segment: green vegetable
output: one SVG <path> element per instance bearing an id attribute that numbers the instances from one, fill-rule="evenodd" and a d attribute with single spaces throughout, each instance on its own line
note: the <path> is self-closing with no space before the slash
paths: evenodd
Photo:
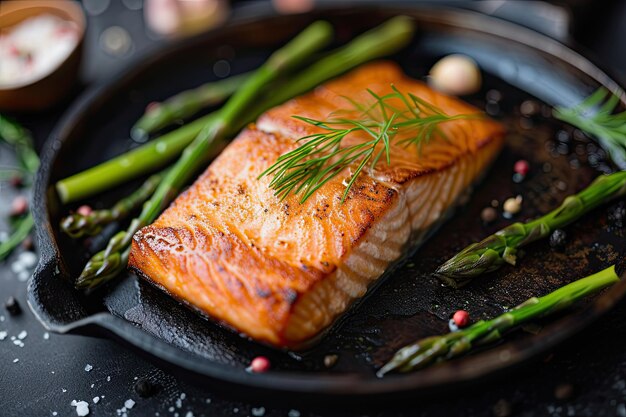
<path id="1" fill-rule="evenodd" d="M 608 154 L 612 161 L 622 169 L 626 169 L 626 111 L 617 114 L 613 114 L 620 101 L 619 97 L 610 93 L 605 88 L 601 88 L 578 105 L 571 108 L 556 107 L 553 112 L 555 117 L 572 125 L 595 137 L 601 146 Z"/>
<path id="2" fill-rule="evenodd" d="M 320 83 L 368 61 L 393 53 L 408 43 L 414 32 L 413 21 L 407 17 L 399 16 L 372 30 L 356 38 L 345 46 L 334 51 L 327 56 L 310 65 L 304 72 L 286 81 L 281 81 L 267 87 L 265 94 L 249 113 L 248 121 L 253 120 L 264 111 L 315 87 Z M 215 115 L 214 113 L 196 120 L 174 131 L 155 139 L 148 143 L 103 163 L 59 181 L 55 186 L 62 202 L 67 204 L 89 197 L 156 170 L 180 155 L 182 151 L 200 132 L 205 125 L 211 123 Z"/>
<path id="3" fill-rule="evenodd" d="M 327 22 L 315 22 L 284 47 L 272 54 L 266 63 L 256 70 L 242 86 L 217 113 L 212 123 L 207 124 L 165 176 L 150 199 L 145 203 L 140 215 L 132 221 L 128 229 L 120 232 L 113 237 L 104 251 L 98 253 L 88 262 L 76 283 L 77 288 L 91 288 L 116 276 L 125 265 L 132 237 L 138 229 L 153 221 L 201 166 L 206 160 L 206 156 L 222 145 L 227 137 L 235 133 L 239 128 L 244 118 L 248 121 L 245 112 L 257 97 L 264 86 L 273 81 L 301 62 L 307 56 L 326 45 L 332 38 L 332 29 Z"/>
<path id="4" fill-rule="evenodd" d="M 557 209 L 543 216 L 525 223 L 514 223 L 477 243 L 471 244 L 438 268 L 436 274 L 448 285 L 457 288 L 467 284 L 471 279 L 484 273 L 495 271 L 506 263 L 515 265 L 517 250 L 521 247 L 540 239 L 547 237 L 553 231 L 568 225 L 600 205 L 626 194 L 626 170 L 611 174 L 598 177 L 585 189 L 577 194 L 567 197 Z"/>
<path id="5" fill-rule="evenodd" d="M 24 170 L 31 174 L 35 174 L 36 173 L 40 163 L 38 155 L 34 149 L 32 137 L 28 131 L 12 120 L 0 114 L 0 138 L 14 149 L 17 156 Z"/>
<path id="6" fill-rule="evenodd" d="M 34 220 L 30 212 L 25 215 L 15 220 L 14 228 L 8 239 L 1 243 L 0 244 L 0 261 L 5 259 L 18 246 L 29 236 L 34 226 Z"/>
<path id="7" fill-rule="evenodd" d="M 335 51 L 308 67 L 276 89 L 270 88 L 260 100 L 256 100 L 253 108 L 238 117 L 233 118 L 232 134 L 266 110 L 315 87 L 319 84 L 369 60 L 395 52 L 408 43 L 414 33 L 414 26 L 412 20 L 406 17 L 397 17 L 356 38 L 345 46 Z M 175 180 L 177 186 L 187 181 L 192 174 L 189 170 L 189 166 L 198 166 L 203 164 L 194 160 L 191 164 L 189 159 L 195 157 L 199 146 L 206 150 L 202 153 L 204 162 L 225 144 L 222 140 L 214 140 L 203 145 L 197 144 L 185 152 L 156 192 L 154 197 L 146 204 L 139 218 L 133 220 L 128 230 L 113 237 L 105 251 L 96 254 L 87 265 L 77 283 L 79 288 L 92 288 L 116 276 L 126 265 L 132 235 L 142 226 L 151 222 L 176 195 L 176 191 L 170 187 L 170 180 Z M 220 119 L 222 111 L 230 106 L 229 112 L 232 112 L 233 102 L 248 86 L 249 81 L 236 93 L 215 117 L 216 122 Z M 215 138 L 216 129 L 225 127 L 210 123 L 200 138 Z M 245 94 L 254 94 L 252 90 Z"/>
<path id="8" fill-rule="evenodd" d="M 135 140 L 142 141 L 146 140 L 148 135 L 168 126 L 178 120 L 185 119 L 193 115 L 203 108 L 219 104 L 221 103 L 235 92 L 238 87 L 242 85 L 249 76 L 249 74 L 241 74 L 225 79 L 204 84 L 194 89 L 187 90 L 177 94 L 160 103 L 159 103 L 147 110 L 131 129 L 131 135 Z"/>
<path id="9" fill-rule="evenodd" d="M 94 236 L 101 232 L 103 227 L 111 223 L 122 220 L 141 207 L 146 200 L 151 197 L 164 176 L 163 172 L 150 177 L 136 190 L 130 195 L 122 199 L 118 202 L 110 209 L 95 210 L 86 215 L 78 213 L 74 213 L 62 219 L 60 226 L 63 231 L 73 238 L 78 238 L 86 236 Z"/>
<path id="10" fill-rule="evenodd" d="M 29 176 L 33 176 L 36 173 L 39 166 L 39 158 L 34 150 L 32 137 L 28 131 L 12 120 L 0 114 L 0 139 L 13 148 L 19 160 L 24 172 Z M 30 233 L 34 225 L 33 216 L 29 213 L 21 217 L 15 219 L 12 233 L 6 241 L 0 243 L 0 260 L 5 259 Z M 13 173 L 18 173 L 23 174 L 23 172 L 12 169 L 3 171 L 3 175 L 7 176 Z"/>
<path id="11" fill-rule="evenodd" d="M 62 203 L 71 203 L 100 193 L 123 183 L 159 169 L 177 157 L 202 130 L 204 126 L 211 123 L 216 118 L 214 113 L 198 119 L 178 129 L 160 137 L 117 157 L 57 182 L 56 189 Z"/>
<path id="12" fill-rule="evenodd" d="M 479 321 L 465 329 L 444 335 L 428 337 L 400 349 L 387 364 L 378 371 L 378 376 L 383 376 L 390 372 L 411 372 L 428 366 L 438 362 L 447 360 L 457 357 L 470 351 L 475 347 L 500 340 L 504 332 L 523 323 L 549 315 L 567 308 L 577 301 L 584 297 L 598 292 L 602 289 L 621 281 L 613 266 L 604 270 L 566 285 L 540 298 L 532 298 L 513 309 L 491 320 L 485 321 Z"/>

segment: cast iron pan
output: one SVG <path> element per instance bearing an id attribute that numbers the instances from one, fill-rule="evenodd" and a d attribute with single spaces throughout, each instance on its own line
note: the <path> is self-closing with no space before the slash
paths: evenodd
<path id="1" fill-rule="evenodd" d="M 42 258 L 29 287 L 29 302 L 36 315 L 50 331 L 115 337 L 163 364 L 219 387 L 237 388 L 238 394 L 290 394 L 288 399 L 371 400 L 383 396 L 439 392 L 497 374 L 538 355 L 598 318 L 625 295 L 625 281 L 564 315 L 508 337 L 506 342 L 478 353 L 416 373 L 376 378 L 375 371 L 397 348 L 420 337 L 446 332 L 450 315 L 460 307 L 469 311 L 474 319 L 491 317 L 531 297 L 539 295 L 619 261 L 625 252 L 623 202 L 603 207 L 568 229 L 567 245 L 557 252 L 544 241 L 530 246 L 516 268 L 506 267 L 458 291 L 442 286 L 431 274 L 437 265 L 467 244 L 497 230 L 510 221 L 502 218 L 485 227 L 478 213 L 491 202 L 519 194 L 524 196 L 523 212 L 516 219 L 526 219 L 555 207 L 565 196 L 586 186 L 597 174 L 612 170 L 603 153 L 582 134 L 550 118 L 550 106 L 574 104 L 602 85 L 621 95 L 621 88 L 593 64 L 566 47 L 530 30 L 471 12 L 423 7 L 405 8 L 330 8 L 303 15 L 237 19 L 224 28 L 170 46 L 140 59 L 123 72 L 85 94 L 71 108 L 49 138 L 35 190 L 35 211 Z M 134 145 L 128 138 L 129 128 L 150 101 L 163 99 L 176 92 L 215 78 L 211 70 L 218 59 L 228 60 L 233 74 L 257 67 L 270 52 L 317 18 L 327 19 L 336 26 L 339 44 L 397 14 L 412 15 L 420 28 L 411 46 L 393 58 L 412 76 L 422 79 L 436 59 L 451 53 L 465 53 L 478 61 L 485 76 L 482 92 L 465 99 L 484 109 L 487 96 L 501 99 L 488 105 L 489 112 L 508 125 L 510 131 L 506 148 L 470 200 L 430 241 L 398 268 L 315 347 L 297 354 L 274 350 L 255 343 L 198 316 L 159 291 L 130 274 L 88 296 L 74 289 L 70 283 L 88 258 L 88 250 L 95 250 L 103 241 L 73 242 L 58 231 L 60 217 L 75 207 L 61 207 L 52 186 L 59 179 L 107 159 Z M 251 358 L 264 354 L 271 359 L 274 368 L 266 374 L 250 374 L 244 370 Z M 511 180 L 513 162 L 522 157 L 531 161 L 531 174 L 520 185 Z M 97 207 L 109 205 L 135 185 L 130 184 L 87 203 Z M 338 354 L 338 362 L 331 368 L 324 367 L 325 355 Z M 526 116 L 520 115 L 520 104 L 529 99 L 525 106 Z"/>

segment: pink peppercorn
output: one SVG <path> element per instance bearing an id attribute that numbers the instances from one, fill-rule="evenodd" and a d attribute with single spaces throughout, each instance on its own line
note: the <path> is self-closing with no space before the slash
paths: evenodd
<path id="1" fill-rule="evenodd" d="M 269 370 L 271 365 L 269 359 L 263 356 L 260 356 L 256 357 L 252 360 L 248 369 L 252 372 L 257 373 L 261 373 L 265 372 Z"/>
<path id="2" fill-rule="evenodd" d="M 460 328 L 464 327 L 468 325 L 470 321 L 470 317 L 468 312 L 463 310 L 459 310 L 454 313 L 453 318 L 454 323 Z"/>
<path id="3" fill-rule="evenodd" d="M 17 197 L 13 199 L 11 207 L 11 215 L 14 216 L 19 216 L 25 214 L 28 209 L 28 200 L 23 196 L 17 196 Z"/>
<path id="4" fill-rule="evenodd" d="M 155 101 L 153 101 L 148 104 L 146 108 L 146 112 L 149 113 L 155 111 L 160 105 L 160 103 Z"/>
<path id="5" fill-rule="evenodd" d="M 514 165 L 514 172 L 519 174 L 523 176 L 527 175 L 530 169 L 529 163 L 525 160 L 518 160 Z"/>
<path id="6" fill-rule="evenodd" d="M 82 205 L 77 209 L 77 213 L 83 216 L 87 216 L 91 214 L 93 210 L 92 209 L 90 206 L 86 205 Z"/>

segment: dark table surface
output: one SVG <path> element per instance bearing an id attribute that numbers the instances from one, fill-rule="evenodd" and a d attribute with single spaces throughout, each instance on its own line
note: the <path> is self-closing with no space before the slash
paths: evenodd
<path id="1" fill-rule="evenodd" d="M 363 410 L 334 409 L 329 404 L 318 404 L 314 410 L 301 406 L 268 404 L 261 399 L 250 402 L 238 397 L 237 392 L 219 392 L 179 378 L 147 361 L 112 341 L 86 337 L 47 334 L 30 312 L 25 301 L 26 281 L 10 268 L 19 253 L 15 253 L 7 262 L 0 264 L 0 300 L 14 295 L 22 307 L 22 313 L 13 317 L 0 308 L 0 340 L 6 335 L 0 342 L 0 416 L 76 416 L 72 400 L 89 401 L 90 416 L 122 416 L 125 402 L 130 399 L 136 402 L 132 409 L 126 409 L 127 416 L 341 416 L 348 415 L 371 416 L 482 416 L 507 415 L 530 416 L 626 416 L 626 301 L 622 303 L 600 322 L 536 361 L 489 383 L 441 397 L 418 401 L 400 406 L 385 404 Z M 86 55 L 82 78 L 86 85 L 103 78 L 112 70 L 125 64 L 132 54 L 159 42 L 146 35 L 140 10 L 141 0 L 113 0 L 107 10 L 90 16 Z M 626 1 L 606 2 L 577 12 L 573 27 L 574 40 L 589 55 L 623 81 L 626 72 L 626 55 L 623 47 L 626 36 Z M 130 53 L 120 56 L 107 55 L 99 48 L 99 36 L 104 29 L 114 24 L 127 28 L 133 43 Z M 39 148 L 65 108 L 68 103 L 39 115 L 16 115 L 19 121 L 33 131 Z M 133 387 L 139 378 L 157 382 L 159 391 L 149 398 L 139 398 Z M 0 218 L 6 218 L 13 191 L 3 184 L 0 188 Z M 0 148 L 0 165 L 13 158 L 4 148 Z M 0 230 L 6 230 L 6 224 L 0 224 Z"/>

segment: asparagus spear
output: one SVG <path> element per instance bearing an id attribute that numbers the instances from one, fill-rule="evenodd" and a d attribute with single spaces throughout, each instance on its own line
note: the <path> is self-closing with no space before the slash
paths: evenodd
<path id="1" fill-rule="evenodd" d="M 98 253 L 88 262 L 76 283 L 77 288 L 87 288 L 105 281 L 115 276 L 124 267 L 132 237 L 137 230 L 154 220 L 162 210 L 176 195 L 180 189 L 201 166 L 207 154 L 213 153 L 215 148 L 229 136 L 235 132 L 234 128 L 239 127 L 238 121 L 246 117 L 245 112 L 264 86 L 281 76 L 287 71 L 300 63 L 303 58 L 326 45 L 332 37 L 332 28 L 328 23 L 319 21 L 311 25 L 285 46 L 272 54 L 268 60 L 258 69 L 251 76 L 217 113 L 212 123 L 208 123 L 194 140 L 184 151 L 180 158 L 168 172 L 151 197 L 144 205 L 141 214 L 132 221 L 128 229 L 120 232 L 113 237 L 104 251 Z"/>
<path id="2" fill-rule="evenodd" d="M 69 203 L 95 195 L 125 182 L 156 170 L 180 155 L 182 151 L 200 132 L 203 126 L 211 122 L 216 116 L 212 113 L 117 157 L 69 177 L 59 181 L 55 186 L 62 203 Z M 303 75 L 277 85 L 270 85 L 265 96 L 250 113 L 252 120 L 267 108 L 280 104 L 298 94 L 303 93 L 321 83 L 367 61 L 393 53 L 405 45 L 412 35 L 414 29 L 411 20 L 402 16 L 391 20 L 377 28 L 356 38 L 344 47 L 337 50 L 310 66 Z"/>
<path id="3" fill-rule="evenodd" d="M 131 129 L 131 137 L 138 141 L 142 141 L 146 140 L 148 135 L 171 124 L 176 120 L 188 118 L 196 113 L 203 108 L 219 104 L 233 94 L 236 90 L 249 76 L 249 74 L 241 74 L 225 79 L 204 84 L 194 89 L 186 90 L 171 97 L 149 109 L 145 113 L 134 125 Z"/>
<path id="4" fill-rule="evenodd" d="M 95 195 L 130 180 L 156 170 L 177 157 L 202 130 L 203 126 L 212 122 L 215 118 L 215 112 L 196 120 L 180 128 L 117 157 L 57 182 L 56 189 L 62 203 L 67 204 Z"/>
<path id="5" fill-rule="evenodd" d="M 319 84 L 369 60 L 394 52 L 407 44 L 413 35 L 414 27 L 412 20 L 401 16 L 390 20 L 381 26 L 358 37 L 348 44 L 309 67 L 276 91 L 272 90 L 252 109 L 246 113 L 246 117 L 239 115 L 231 118 L 231 132 L 235 132 L 264 111 L 297 95 L 306 92 Z M 153 221 L 163 208 L 177 193 L 177 189 L 187 181 L 197 167 L 212 154 L 222 145 L 219 140 L 207 141 L 202 145 L 196 139 L 168 174 L 151 200 L 147 202 L 140 216 L 132 221 L 127 231 L 119 233 L 111 239 L 107 248 L 93 257 L 86 266 L 76 284 L 77 288 L 93 288 L 116 276 L 126 265 L 132 236 L 141 227 Z M 219 122 L 221 113 L 226 109 L 232 113 L 234 100 L 242 101 L 240 97 L 256 77 L 256 73 L 227 103 L 216 118 Z M 224 129 L 223 123 L 208 124 L 200 138 L 215 138 L 216 129 Z M 258 71 L 266 71 L 267 64 Z M 241 120 L 236 124 L 237 117 Z"/>
<path id="6" fill-rule="evenodd" d="M 101 232 L 103 227 L 113 222 L 122 220 L 127 217 L 134 211 L 141 207 L 144 202 L 151 196 L 164 176 L 163 172 L 150 177 L 135 191 L 130 195 L 117 202 L 111 209 L 95 210 L 86 215 L 78 213 L 74 213 L 61 220 L 61 230 L 73 238 L 79 238 L 85 236 L 94 236 Z"/>
<path id="7" fill-rule="evenodd" d="M 444 335 L 428 337 L 400 349 L 389 362 L 378 371 L 377 375 L 381 377 L 390 372 L 408 372 L 420 369 L 440 361 L 447 360 L 461 355 L 470 351 L 475 346 L 494 342 L 501 339 L 504 332 L 516 326 L 534 319 L 540 318 L 569 307 L 575 302 L 584 297 L 598 292 L 604 288 L 620 281 L 614 265 L 604 270 L 566 285 L 540 298 L 532 298 L 513 309 L 491 320 L 485 321 L 480 321 L 465 329 Z"/>
<path id="8" fill-rule="evenodd" d="M 440 266 L 435 273 L 448 285 L 457 288 L 463 286 L 476 276 L 496 270 L 506 263 L 515 265 L 517 250 L 521 247 L 548 236 L 554 230 L 565 226 L 575 221 L 598 206 L 611 200 L 626 194 L 626 171 L 621 171 L 608 175 L 604 175 L 597 178 L 585 189 L 577 194 L 567 197 L 559 207 L 546 215 L 524 223 L 519 222 L 512 224 L 479 242 L 470 245 Z"/>

